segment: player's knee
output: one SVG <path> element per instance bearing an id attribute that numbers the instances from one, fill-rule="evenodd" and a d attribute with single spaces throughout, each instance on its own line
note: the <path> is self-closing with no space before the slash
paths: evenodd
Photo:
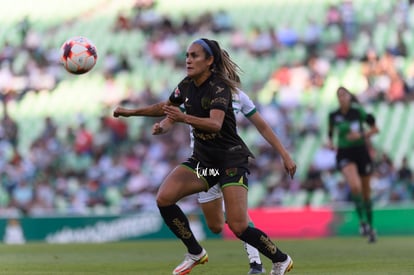
<path id="1" fill-rule="evenodd" d="M 231 231 L 237 236 L 241 236 L 244 231 L 246 230 L 247 224 L 241 223 L 228 223 L 228 225 Z"/>
<path id="2" fill-rule="evenodd" d="M 168 197 L 161 194 L 157 194 L 156 199 L 156 203 L 158 207 L 162 207 L 171 205 L 175 203 L 176 202 L 171 201 Z"/>
<path id="3" fill-rule="evenodd" d="M 209 224 L 208 226 L 211 232 L 215 234 L 218 234 L 222 232 L 223 228 L 223 226 L 219 224 Z"/>

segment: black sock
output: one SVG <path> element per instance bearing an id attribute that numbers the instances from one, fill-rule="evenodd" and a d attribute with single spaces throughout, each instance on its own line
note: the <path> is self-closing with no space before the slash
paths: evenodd
<path id="1" fill-rule="evenodd" d="M 269 258 L 273 262 L 282 262 L 287 259 L 287 255 L 277 248 L 275 244 L 270 240 L 266 234 L 257 228 L 247 227 L 245 231 L 238 237 L 242 240 L 248 243 L 260 251 L 264 255 Z"/>
<path id="2" fill-rule="evenodd" d="M 163 218 L 165 223 L 176 236 L 184 243 L 187 248 L 189 253 L 196 255 L 202 253 L 202 248 L 198 242 L 195 238 L 190 228 L 188 219 L 179 207 L 176 204 L 168 206 L 162 207 L 158 207 Z"/>
<path id="3" fill-rule="evenodd" d="M 372 208 L 372 204 L 371 200 L 367 200 L 369 201 L 364 201 L 364 206 L 367 219 L 367 223 L 368 223 L 371 229 L 373 227 Z"/>
<path id="4" fill-rule="evenodd" d="M 353 194 L 355 195 L 352 195 L 352 199 L 354 203 L 356 212 L 358 216 L 359 221 L 362 222 L 364 221 L 364 206 L 363 201 L 361 195 L 357 194 Z"/>

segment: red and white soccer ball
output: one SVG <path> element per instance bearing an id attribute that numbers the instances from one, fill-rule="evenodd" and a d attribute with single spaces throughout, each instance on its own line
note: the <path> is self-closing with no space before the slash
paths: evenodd
<path id="1" fill-rule="evenodd" d="M 64 42 L 61 48 L 61 61 L 65 69 L 69 72 L 73 74 L 83 74 L 89 72 L 95 65 L 97 61 L 97 51 L 95 45 L 88 39 L 81 36 L 71 38 Z"/>

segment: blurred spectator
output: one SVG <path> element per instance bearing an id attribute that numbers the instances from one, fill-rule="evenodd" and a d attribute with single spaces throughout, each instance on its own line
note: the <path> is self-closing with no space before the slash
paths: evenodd
<path id="1" fill-rule="evenodd" d="M 232 23 L 231 18 L 228 13 L 224 10 L 221 9 L 213 14 L 213 22 L 212 31 L 215 33 L 227 32 L 232 30 Z"/>
<path id="2" fill-rule="evenodd" d="M 40 138 L 49 139 L 47 138 L 52 138 L 56 137 L 58 129 L 58 127 L 51 116 L 46 116 L 44 120 L 44 127 L 42 132 L 40 136 Z"/>
<path id="3" fill-rule="evenodd" d="M 323 192 L 324 186 L 321 176 L 321 171 L 311 164 L 306 175 L 306 177 L 303 183 L 302 184 L 302 188 L 306 191 L 307 197 L 306 195 L 305 206 L 310 206 L 311 204 L 313 194 L 318 190 L 322 190 Z"/>
<path id="4" fill-rule="evenodd" d="M 20 34 L 21 43 L 23 43 L 26 39 L 28 33 L 31 29 L 31 23 L 28 15 L 25 15 L 22 20 L 18 22 L 17 27 Z"/>
<path id="5" fill-rule="evenodd" d="M 405 82 L 406 98 L 409 100 L 413 100 L 414 98 L 414 63 L 412 62 L 410 62 L 407 67 L 406 70 L 405 74 L 406 76 L 404 80 L 405 80 Z"/>
<path id="6" fill-rule="evenodd" d="M 8 111 L 7 103 L 3 100 L 3 118 L 1 121 L 0 134 L 0 138 L 4 138 L 7 141 L 12 145 L 14 149 L 16 149 L 18 145 L 18 141 L 19 129 L 17 122 L 9 116 Z"/>
<path id="7" fill-rule="evenodd" d="M 321 146 L 316 150 L 314 155 L 312 161 L 311 165 L 316 169 L 322 171 L 335 170 L 336 168 L 336 152 L 330 148 L 327 144 L 324 144 Z"/>
<path id="8" fill-rule="evenodd" d="M 280 44 L 281 45 L 285 47 L 292 47 L 298 43 L 299 37 L 298 33 L 290 26 L 288 25 L 283 25 L 278 29 L 277 34 L 277 40 Z"/>
<path id="9" fill-rule="evenodd" d="M 108 51 L 105 57 L 103 66 L 104 74 L 113 76 L 117 73 L 119 66 L 119 57 L 111 50 L 112 51 Z"/>
<path id="10" fill-rule="evenodd" d="M 407 29 L 409 22 L 409 15 L 410 17 L 409 10 L 410 12 L 409 3 L 411 1 L 403 0 L 396 0 L 392 8 L 393 18 L 397 24 L 397 28 L 402 31 L 406 29 Z"/>
<path id="11" fill-rule="evenodd" d="M 271 27 L 267 30 L 262 30 L 260 27 L 256 26 L 253 31 L 253 36 L 249 44 L 249 52 L 254 56 L 259 57 L 268 55 L 274 51 L 275 43 L 275 38 L 274 31 Z"/>
<path id="12" fill-rule="evenodd" d="M 361 72 L 363 77 L 364 77 L 368 87 L 367 88 L 360 97 L 361 102 L 372 102 L 376 101 L 381 98 L 387 88 L 388 83 L 387 78 L 383 73 L 382 65 L 380 61 L 380 57 L 378 56 L 377 52 L 374 48 L 370 47 L 365 54 L 361 60 Z"/>
<path id="13" fill-rule="evenodd" d="M 343 0 L 339 5 L 339 9 L 341 16 L 341 23 L 343 34 L 345 39 L 352 41 L 355 37 L 358 30 L 356 29 L 358 28 L 355 9 L 352 0 Z"/>
<path id="14" fill-rule="evenodd" d="M 341 23 L 342 17 L 341 19 L 341 14 L 337 5 L 332 4 L 331 3 L 327 9 L 325 17 L 325 23 L 327 27 L 331 27 L 329 26 L 334 25 L 339 26 Z"/>
<path id="15" fill-rule="evenodd" d="M 408 165 L 408 161 L 406 156 L 404 156 L 400 167 L 397 171 L 397 177 L 392 187 L 391 200 L 394 201 L 406 201 L 412 199 L 414 183 L 414 180 L 412 170 Z"/>
<path id="16" fill-rule="evenodd" d="M 99 120 L 99 124 L 98 128 L 95 132 L 94 138 L 93 141 L 93 145 L 95 149 L 95 152 L 104 152 L 107 150 L 113 150 L 111 142 L 113 137 L 113 130 L 107 126 L 107 118 L 103 116 L 101 116 Z"/>
<path id="17" fill-rule="evenodd" d="M 330 66 L 330 65 L 326 58 L 325 58 L 318 56 L 309 56 L 307 66 L 309 70 L 309 78 L 310 84 L 312 87 L 321 88 L 325 85 L 325 80 L 329 72 Z"/>
<path id="18" fill-rule="evenodd" d="M 375 162 L 375 166 L 373 178 L 372 183 L 372 193 L 373 199 L 379 203 L 386 204 L 389 202 L 391 193 L 392 183 L 395 179 L 395 169 L 392 161 L 386 153 L 382 153 L 379 157 Z"/>
<path id="19" fill-rule="evenodd" d="M 159 33 L 152 42 L 149 48 L 149 52 L 154 60 L 162 62 L 169 61 L 174 63 L 176 55 L 180 53 L 180 46 L 176 38 L 173 34 L 165 33 Z"/>
<path id="20" fill-rule="evenodd" d="M 391 71 L 389 75 L 389 79 L 390 81 L 388 90 L 386 92 L 386 100 L 391 103 L 399 101 L 403 101 L 405 98 L 405 84 L 403 79 L 400 74 L 396 71 Z"/>
<path id="21" fill-rule="evenodd" d="M 180 28 L 184 33 L 188 35 L 192 35 L 196 32 L 198 28 L 197 28 L 196 24 L 193 23 L 188 16 L 189 15 L 184 15 L 182 19 L 181 27 Z"/>
<path id="22" fill-rule="evenodd" d="M 30 212 L 30 208 L 32 205 L 32 201 L 34 197 L 33 189 L 32 186 L 30 186 L 26 180 L 23 180 L 18 182 L 12 193 L 11 199 L 12 201 L 12 205 L 21 210 L 23 214 L 27 214 Z"/>
<path id="23" fill-rule="evenodd" d="M 5 40 L 7 41 L 4 41 L 4 44 L 0 51 L 0 64 L 4 63 L 2 62 L 7 62 L 8 64 L 12 64 L 14 57 L 15 59 L 17 49 L 11 45 L 9 41 Z"/>
<path id="24" fill-rule="evenodd" d="M 123 96 L 120 85 L 116 82 L 116 79 L 114 75 L 110 74 L 105 74 L 105 80 L 103 92 L 103 96 L 101 98 L 102 102 L 105 106 L 106 107 L 111 107 L 117 104 L 122 100 Z"/>
<path id="25" fill-rule="evenodd" d="M 299 133 L 301 136 L 310 135 L 319 135 L 319 130 L 320 132 L 319 125 L 319 119 L 316 112 L 314 108 L 310 106 L 307 106 L 304 111 L 303 118 L 301 121 L 301 125 L 299 125 Z"/>
<path id="26" fill-rule="evenodd" d="M 308 19 L 308 23 L 306 26 L 305 32 L 303 38 L 303 43 L 305 44 L 306 48 L 307 58 L 318 54 L 318 46 L 319 46 L 323 28 L 318 22 L 312 19 Z"/>
<path id="27" fill-rule="evenodd" d="M 119 12 L 117 16 L 115 24 L 114 31 L 127 31 L 131 29 L 131 27 L 129 19 L 123 12 Z"/>
<path id="28" fill-rule="evenodd" d="M 344 60 L 346 61 L 350 59 L 351 58 L 351 54 L 349 41 L 348 38 L 343 35 L 342 36 L 339 42 L 338 42 L 333 45 L 333 49 L 335 56 L 336 59 L 339 60 Z"/>
<path id="29" fill-rule="evenodd" d="M 86 125 L 83 121 L 80 125 L 79 129 L 76 131 L 75 136 L 74 151 L 78 154 L 90 154 L 92 153 L 93 139 L 93 135 L 91 131 L 89 131 L 86 127 Z"/>
<path id="30" fill-rule="evenodd" d="M 290 85 L 291 81 L 291 71 L 290 67 L 286 64 L 278 67 L 272 74 L 270 79 L 277 87 L 282 86 L 286 86 Z"/>
<path id="31" fill-rule="evenodd" d="M 398 101 L 414 97 L 414 66 L 409 59 L 410 52 L 406 44 L 409 40 L 407 3 L 403 0 L 396 1 L 391 5 L 393 10 L 385 11 L 383 23 L 397 23 L 397 41 L 384 52 L 371 48 L 361 61 L 353 60 L 349 48 L 354 45 L 352 39 L 360 37 L 356 15 L 361 14 L 360 5 L 353 5 L 351 1 L 341 1 L 326 8 L 326 26 L 342 26 L 344 40 L 334 45 L 338 59 L 331 59 L 325 45 L 321 45 L 320 36 L 325 31 L 317 20 L 309 20 L 300 34 L 293 28 L 281 21 L 279 32 L 274 31 L 275 25 L 258 24 L 253 39 L 247 39 L 246 29 L 232 22 L 232 14 L 227 11 L 209 11 L 196 16 L 192 14 L 177 18 L 160 13 L 154 0 L 136 0 L 131 11 L 115 13 L 113 28 L 124 29 L 146 35 L 148 54 L 145 64 L 158 66 L 164 62 L 172 63 L 185 62 L 181 52 L 174 49 L 182 40 L 199 33 L 231 31 L 225 34 L 231 50 L 238 52 L 242 58 L 249 51 L 256 56 L 265 56 L 275 53 L 281 58 L 269 59 L 276 68 L 269 81 L 271 96 L 276 90 L 277 100 L 271 100 L 271 105 L 261 106 L 264 115 L 285 145 L 295 152 L 294 142 L 297 135 L 296 130 L 301 134 L 316 133 L 315 128 L 322 125 L 313 111 L 304 115 L 303 125 L 292 125 L 291 118 L 296 108 L 303 108 L 304 93 L 321 91 L 337 82 L 324 80 L 336 80 L 349 65 L 341 60 L 352 60 L 361 65 L 361 73 L 369 88 L 362 94 L 363 102 L 369 103 L 378 100 Z M 16 213 L 22 211 L 31 215 L 44 215 L 52 212 L 86 214 L 108 207 L 124 212 L 131 212 L 137 209 L 157 211 L 154 198 L 159 183 L 171 167 L 187 156 L 188 152 L 185 148 L 178 149 L 177 143 L 188 142 L 188 128 L 177 125 L 168 136 L 149 142 L 148 133 L 131 127 L 123 121 L 102 116 L 97 130 L 83 130 L 86 124 L 66 126 L 54 123 L 54 116 L 45 118 L 44 127 L 30 144 L 27 152 L 19 151 L 18 124 L 8 113 L 2 117 L 0 131 L 0 174 L 2 178 L 0 189 L 5 195 L 1 201 L 0 213 Z M 5 41 L 0 50 L 0 91 L 3 102 L 9 102 L 13 116 L 20 107 L 18 100 L 23 99 L 28 92 L 53 92 L 62 77 L 58 49 L 46 47 L 43 42 L 47 41 L 60 30 L 41 32 L 28 17 L 22 17 L 17 34 L 21 31 L 22 44 L 15 45 L 16 40 Z M 160 97 L 168 96 L 171 89 L 166 81 L 164 92 L 155 94 L 153 90 L 154 84 L 150 82 L 143 84 L 133 81 L 124 84 L 118 73 L 131 70 L 130 60 L 135 60 L 146 49 L 141 49 L 133 56 L 119 53 L 118 49 L 103 53 L 105 61 L 99 69 L 104 71 L 105 79 L 102 99 L 103 108 L 113 106 L 122 100 L 126 104 L 150 104 Z M 283 175 L 283 167 L 275 166 L 274 161 L 278 156 L 269 153 L 261 140 L 250 134 L 250 127 L 238 121 L 259 155 L 251 171 L 256 182 L 262 182 L 268 186 L 269 193 L 262 203 L 271 206 L 302 202 L 297 190 L 302 183 L 292 182 Z M 414 189 L 413 181 L 406 185 L 403 174 L 412 169 L 404 162 L 398 173 L 389 168 L 383 160 L 378 166 L 373 185 L 373 195 L 377 204 L 405 200 Z M 349 193 L 347 185 L 334 169 L 333 153 L 322 146 L 316 150 L 312 160 L 311 170 L 319 170 L 322 181 L 332 203 L 337 204 L 346 203 Z M 282 59 L 297 51 L 291 47 L 298 44 L 298 49 L 306 47 L 305 58 L 298 58 L 293 62 L 281 65 Z M 255 82 L 262 84 L 268 79 L 255 79 L 246 84 L 255 91 Z M 149 119 L 144 121 L 144 128 L 155 120 Z M 376 33 L 375 21 L 369 33 Z M 81 148 L 86 147 L 84 155 Z M 368 39 L 367 44 L 374 43 Z M 58 139 L 57 132 L 62 134 Z"/>
<path id="32" fill-rule="evenodd" d="M 247 43 L 247 39 L 245 35 L 241 30 L 236 28 L 236 29 L 233 30 L 230 36 L 230 45 L 232 50 L 236 51 L 241 50 L 246 47 L 247 47 L 248 41 Z"/>
<path id="33" fill-rule="evenodd" d="M 111 130 L 111 144 L 115 146 L 119 145 L 123 142 L 127 141 L 128 137 L 128 127 L 127 123 L 123 120 L 121 119 L 117 119 L 110 117 L 104 117 L 103 119 L 103 123 L 107 126 L 105 127 Z"/>
<path id="34" fill-rule="evenodd" d="M 324 170 L 321 175 L 324 185 L 326 191 L 327 189 L 328 196 L 330 200 L 333 205 L 341 205 L 346 204 L 349 199 L 350 195 L 350 191 L 349 186 L 343 178 L 341 172 L 333 170 Z"/>
<path id="35" fill-rule="evenodd" d="M 407 57 L 408 52 L 407 51 L 407 46 L 403 38 L 403 32 L 399 31 L 397 34 L 397 40 L 394 47 L 390 47 L 388 50 L 389 53 L 395 56 L 406 57 Z"/>

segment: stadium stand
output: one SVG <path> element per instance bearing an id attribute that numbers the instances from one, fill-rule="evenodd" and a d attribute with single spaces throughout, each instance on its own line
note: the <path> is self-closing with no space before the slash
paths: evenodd
<path id="1" fill-rule="evenodd" d="M 203 3 L 182 0 L 170 1 L 149 1 L 74 0 L 70 1 L 41 1 L 36 5 L 14 5 L 0 19 L 0 81 L 3 101 L 10 116 L 18 125 L 17 153 L 4 135 L 1 152 L 7 161 L 0 166 L 1 174 L 5 179 L 0 186 L 0 207 L 6 211 L 20 211 L 31 215 L 56 211 L 60 213 L 89 213 L 95 209 L 107 208 L 113 211 L 126 212 L 154 206 L 149 202 L 160 179 L 153 176 L 155 168 L 162 170 L 183 158 L 184 153 L 173 156 L 161 149 L 176 148 L 168 140 L 181 141 L 172 135 L 152 142 L 146 130 L 154 120 L 136 119 L 123 120 L 128 130 L 128 139 L 119 139 L 116 132 L 119 126 L 110 121 L 101 129 L 101 117 L 110 118 L 112 109 L 119 104 L 146 104 L 166 97 L 183 75 L 181 65 L 183 52 L 175 52 L 169 57 L 157 56 L 156 48 L 165 45 L 178 45 L 180 49 L 199 36 L 206 36 L 219 40 L 244 70 L 242 77 L 243 87 L 256 101 L 260 109 L 272 109 L 266 116 L 293 154 L 298 164 L 298 174 L 296 180 L 290 181 L 282 176 L 283 170 L 267 163 L 278 156 L 264 153 L 267 148 L 251 127 L 242 123 L 240 127 L 241 134 L 260 157 L 258 161 L 261 166 L 252 169 L 253 177 L 249 198 L 251 207 L 265 205 L 269 200 L 282 205 L 304 205 L 307 196 L 300 186 L 305 179 L 316 152 L 325 142 L 327 113 L 335 107 L 335 89 L 340 85 L 345 85 L 363 99 L 366 106 L 376 114 L 381 133 L 372 140 L 378 156 L 385 152 L 392 158 L 396 172 L 403 158 L 407 156 L 410 169 L 414 168 L 413 144 L 414 130 L 406 125 L 413 125 L 414 109 L 409 71 L 413 64 L 413 19 L 414 8 L 404 1 L 361 0 L 345 1 L 268 0 L 254 1 L 247 0 L 229 1 L 211 0 Z M 96 67 L 87 75 L 75 76 L 65 73 L 58 63 L 59 48 L 66 39 L 78 35 L 87 36 L 97 45 L 99 58 Z M 380 88 L 372 86 L 362 71 L 366 52 L 371 48 L 375 49 L 380 62 L 389 62 L 406 84 L 403 97 L 393 100 L 388 97 L 387 89 L 390 78 L 388 71 L 375 79 Z M 75 154 L 73 145 L 82 123 L 95 139 L 108 146 L 107 151 L 94 147 L 85 155 Z M 307 106 L 314 106 L 319 123 L 319 134 L 299 134 Z M 326 188 L 315 193 L 310 202 L 315 206 L 335 202 Z M 45 117 L 51 117 L 57 126 L 56 136 L 45 138 Z M 344 19 L 342 23 L 328 21 L 328 9 L 332 5 Z M 220 22 L 230 22 L 232 28 L 218 31 L 220 26 L 213 24 L 219 11 L 225 11 Z M 251 45 L 267 46 L 270 32 L 278 42 L 263 52 Z M 51 161 L 44 163 L 35 157 L 37 153 L 50 155 Z M 30 187 L 28 202 L 20 198 L 26 189 L 24 182 Z M 399 52 L 399 33 L 406 48 L 406 53 Z M 128 23 L 119 30 L 117 23 L 121 16 Z M 24 171 L 24 177 L 16 177 L 17 167 Z M 292 184 L 287 194 L 282 180 Z M 273 195 L 278 198 L 279 191 L 285 195 L 283 200 L 271 199 Z M 193 30 L 185 28 L 184 18 L 188 19 Z M 283 83 L 287 73 L 292 80 L 289 84 Z M 44 195 L 37 202 L 37 194 L 51 194 L 52 198 Z M 316 59 L 311 61 L 310 51 L 315 51 Z M 47 63 L 41 70 L 34 64 Z M 6 77 L 11 71 L 13 81 L 8 81 Z M 20 165 L 15 165 L 16 157 L 21 158 Z M 414 182 L 410 191 L 414 200 Z M 134 151 L 134 156 L 127 156 L 127 151 Z M 130 163 L 138 164 L 138 168 L 129 167 Z M 114 176 L 103 173 L 107 168 Z M 32 79 L 43 79 L 40 85 Z M 121 66 L 122 57 L 127 65 Z"/>

